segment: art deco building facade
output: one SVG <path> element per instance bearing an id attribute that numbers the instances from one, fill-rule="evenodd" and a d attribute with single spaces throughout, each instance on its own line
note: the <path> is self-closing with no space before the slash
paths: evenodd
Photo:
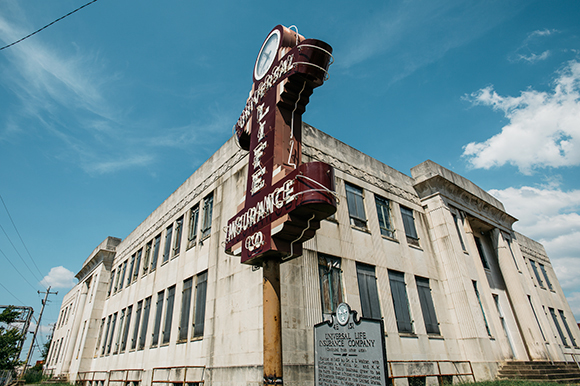
<path id="1" fill-rule="evenodd" d="M 303 128 L 303 162 L 321 160 L 335 167 L 336 191 L 340 200 L 336 215 L 323 222 L 315 237 L 304 244 L 304 255 L 281 266 L 284 383 L 288 385 L 312 385 L 314 381 L 314 325 L 328 317 L 340 302 L 346 302 L 363 317 L 383 319 L 390 375 L 403 385 L 407 374 L 472 373 L 477 380 L 494 378 L 500 363 L 511 360 L 569 360 L 579 352 L 580 332 L 543 246 L 511 229 L 516 219 L 505 212 L 503 204 L 468 180 L 429 160 L 411 169 L 412 178 L 305 124 Z M 225 227 L 245 196 L 248 155 L 231 138 L 124 240 L 108 237 L 91 253 L 76 276 L 79 283 L 65 296 L 46 364 L 48 373 L 67 375 L 70 382 L 90 381 L 94 385 L 125 386 L 132 382 L 146 386 L 159 384 L 262 385 L 262 272 L 256 267 L 249 266 L 224 253 Z"/>

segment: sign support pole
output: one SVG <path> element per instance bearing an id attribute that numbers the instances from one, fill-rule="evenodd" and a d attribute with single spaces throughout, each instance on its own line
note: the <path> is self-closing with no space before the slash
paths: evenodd
<path id="1" fill-rule="evenodd" d="M 264 362 L 263 366 L 264 380 L 264 385 L 283 385 L 282 368 L 282 347 L 281 324 L 280 282 L 280 259 L 273 258 L 264 261 L 263 266 L 263 328 Z"/>

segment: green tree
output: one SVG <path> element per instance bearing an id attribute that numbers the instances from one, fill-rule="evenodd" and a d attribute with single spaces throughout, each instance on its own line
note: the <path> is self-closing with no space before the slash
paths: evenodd
<path id="1" fill-rule="evenodd" d="M 0 370 L 14 370 L 20 363 L 18 356 L 18 347 L 19 343 L 22 338 L 22 335 L 17 328 L 11 325 L 17 318 L 19 316 L 19 312 L 14 310 L 13 307 L 8 306 L 0 315 Z"/>

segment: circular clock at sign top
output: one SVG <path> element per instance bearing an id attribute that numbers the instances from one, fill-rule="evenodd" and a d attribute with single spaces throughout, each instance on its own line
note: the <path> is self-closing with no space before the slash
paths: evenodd
<path id="1" fill-rule="evenodd" d="M 272 31 L 263 44 L 258 55 L 255 66 L 254 71 L 254 76 L 255 80 L 261 80 L 265 75 L 268 71 L 272 65 L 275 59 L 281 39 L 280 32 L 278 29 Z"/>

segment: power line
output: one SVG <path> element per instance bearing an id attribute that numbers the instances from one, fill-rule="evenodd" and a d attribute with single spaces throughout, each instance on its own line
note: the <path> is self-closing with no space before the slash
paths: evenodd
<path id="1" fill-rule="evenodd" d="M 3 204 L 13 226 L 20 239 L 32 262 L 41 276 L 42 276 L 42 273 L 36 264 L 26 245 L 19 232 L 14 222 L 5 202 L 0 193 L 0 200 Z"/>
<path id="2" fill-rule="evenodd" d="M 24 305 L 24 302 L 23 302 L 18 298 L 6 287 L 0 282 L 0 286 L 1 286 L 11 295 L 19 302 L 20 302 L 21 305 Z"/>
<path id="3" fill-rule="evenodd" d="M 35 278 L 36 279 L 39 281 L 41 281 L 36 274 L 32 271 L 19 252 L 12 241 L 7 233 L 0 223 L 0 228 L 3 232 L 7 238 L 10 243 L 13 247 L 17 254 L 20 258 L 26 267 Z"/>
<path id="4" fill-rule="evenodd" d="M 87 6 L 97 1 L 98 0 L 93 0 L 88 3 L 78 8 L 59 18 L 41 28 L 26 36 L 10 44 L 0 48 L 0 50 L 3 50 L 12 46 L 32 36 L 45 29 L 59 21 L 69 16 Z"/>
<path id="5" fill-rule="evenodd" d="M 10 260 L 2 250 L 1 248 L 0 251 L 0 252 L 12 266 L 23 279 L 25 282 L 29 284 L 32 289 L 36 291 L 36 289 L 16 267 Z"/>

